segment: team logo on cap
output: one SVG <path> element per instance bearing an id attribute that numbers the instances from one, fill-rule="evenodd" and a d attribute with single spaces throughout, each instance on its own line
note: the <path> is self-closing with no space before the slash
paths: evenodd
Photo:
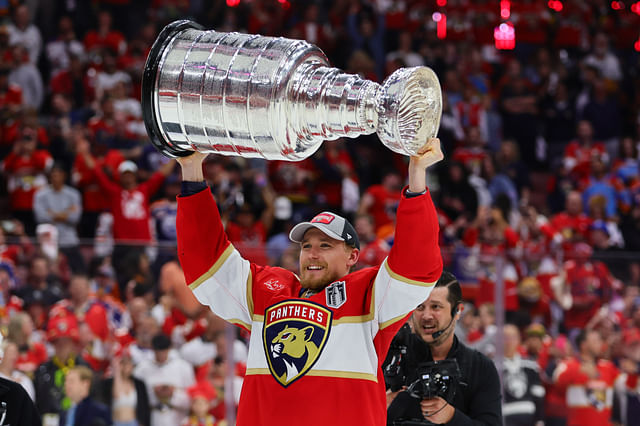
<path id="1" fill-rule="evenodd" d="M 277 382 L 286 387 L 306 374 L 318 359 L 327 341 L 332 321 L 332 312 L 325 307 L 309 301 L 293 300 L 287 300 L 271 306 L 265 312 L 264 318 L 263 339 L 265 352 L 268 362 L 270 372 Z"/>
<path id="2" fill-rule="evenodd" d="M 311 223 L 317 223 L 330 224 L 335 218 L 335 216 L 327 213 L 323 213 L 316 215 L 311 221 Z"/>

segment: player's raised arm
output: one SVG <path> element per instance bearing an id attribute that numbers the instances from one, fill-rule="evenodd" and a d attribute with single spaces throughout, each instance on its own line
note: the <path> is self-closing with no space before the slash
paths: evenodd
<path id="1" fill-rule="evenodd" d="M 439 236 L 439 228 L 437 214 L 429 192 L 426 186 L 426 169 L 443 159 L 439 138 L 431 138 L 419 151 L 419 155 L 411 157 L 409 165 L 409 186 L 403 190 L 401 199 L 397 212 L 397 219 L 394 243 L 387 260 L 381 267 L 376 284 L 376 295 L 378 314 L 378 322 L 386 326 L 399 321 L 416 306 L 419 301 L 427 298 L 432 287 L 442 273 L 442 259 L 438 242 Z"/>

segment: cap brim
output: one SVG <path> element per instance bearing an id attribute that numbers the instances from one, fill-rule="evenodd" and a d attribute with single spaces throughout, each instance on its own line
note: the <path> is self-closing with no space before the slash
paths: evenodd
<path id="1" fill-rule="evenodd" d="M 318 229 L 324 233 L 328 236 L 332 238 L 340 241 L 344 241 L 344 238 L 328 229 L 324 226 L 318 223 L 302 222 L 293 227 L 289 235 L 290 240 L 297 243 L 301 243 L 305 233 L 312 227 Z"/>

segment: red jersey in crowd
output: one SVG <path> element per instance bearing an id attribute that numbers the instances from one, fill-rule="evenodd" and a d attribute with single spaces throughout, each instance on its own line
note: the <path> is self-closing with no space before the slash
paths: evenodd
<path id="1" fill-rule="evenodd" d="M 598 378 L 592 379 L 582 371 L 580 361 L 574 358 L 561 363 L 554 374 L 556 386 L 566 389 L 566 400 L 568 408 L 567 426 L 598 426 L 610 424 L 611 413 L 614 393 L 614 383 L 619 373 L 614 364 L 606 360 L 597 361 Z"/>
<path id="2" fill-rule="evenodd" d="M 251 227 L 243 227 L 229 220 L 226 226 L 226 232 L 229 240 L 238 250 L 245 259 L 255 263 L 264 265 L 269 264 L 265 249 L 265 245 L 267 238 L 267 234 L 264 226 L 261 221 L 255 221 Z"/>
<path id="3" fill-rule="evenodd" d="M 4 109 L 5 108 L 11 106 L 21 106 L 23 102 L 22 93 L 22 89 L 17 85 L 13 84 L 9 84 L 5 91 L 0 91 L 0 108 Z"/>
<path id="4" fill-rule="evenodd" d="M 564 160 L 564 165 L 567 171 L 577 179 L 581 181 L 588 178 L 591 173 L 591 159 L 596 156 L 606 156 L 606 150 L 604 145 L 599 142 L 588 146 L 584 146 L 577 141 L 574 141 L 569 143 L 565 149 Z"/>
<path id="5" fill-rule="evenodd" d="M 366 267 L 375 266 L 381 264 L 384 258 L 388 256 L 390 249 L 390 245 L 384 240 L 379 238 L 362 247 L 358 261 L 358 267 Z"/>
<path id="6" fill-rule="evenodd" d="M 16 361 L 16 369 L 29 375 L 33 374 L 39 365 L 46 361 L 48 358 L 46 347 L 41 343 L 37 342 L 32 342 L 23 352 L 21 349 L 19 355 Z"/>
<path id="7" fill-rule="evenodd" d="M 555 230 L 556 232 L 560 233 L 565 241 L 572 241 L 577 236 L 581 236 L 585 241 L 588 237 L 589 231 L 589 226 L 593 220 L 583 213 L 576 216 L 571 215 L 566 212 L 561 212 L 551 218 L 551 225 Z"/>
<path id="8" fill-rule="evenodd" d="M 82 191 L 83 199 L 83 211 L 92 212 L 97 212 L 106 211 L 109 207 L 108 201 L 101 190 L 96 177 L 95 170 L 98 169 L 108 168 L 112 176 L 116 175 L 119 164 L 124 161 L 124 157 L 119 150 L 111 149 L 102 157 L 95 157 L 96 164 L 95 168 L 89 168 L 86 163 L 82 155 L 77 155 L 74 162 L 72 180 L 75 186 Z"/>
<path id="9" fill-rule="evenodd" d="M 125 52 L 127 47 L 126 41 L 123 35 L 117 31 L 110 31 L 106 34 L 101 34 L 95 30 L 89 30 L 84 39 L 85 50 L 89 51 L 96 49 L 102 49 L 107 48 L 117 54 L 121 54 Z"/>
<path id="10" fill-rule="evenodd" d="M 2 163 L 2 168 L 8 178 L 7 187 L 10 197 L 10 205 L 13 210 L 33 210 L 33 197 L 36 191 L 47 184 L 46 173 L 53 164 L 53 159 L 47 151 L 41 150 L 37 150 L 27 157 L 19 155 L 13 152 L 8 155 Z"/>
<path id="11" fill-rule="evenodd" d="M 154 173 L 148 180 L 138 185 L 132 190 L 125 189 L 118 184 L 110 180 L 100 168 L 96 167 L 95 174 L 102 189 L 106 191 L 113 219 L 113 236 L 116 241 L 143 241 L 148 242 L 152 240 L 151 231 L 149 202 L 151 195 L 157 191 L 163 183 L 165 176 L 159 172 Z"/>
<path id="12" fill-rule="evenodd" d="M 400 200 L 400 192 L 396 190 L 392 191 L 387 190 L 383 185 L 372 185 L 367 189 L 366 194 L 370 194 L 374 201 L 368 212 L 374 217 L 376 231 L 385 225 L 393 224 L 396 209 Z"/>
<path id="13" fill-rule="evenodd" d="M 600 262 L 589 262 L 581 263 L 572 260 L 565 262 L 564 266 L 566 273 L 566 282 L 570 289 L 573 301 L 572 306 L 568 311 L 565 311 L 564 324 L 568 329 L 577 328 L 584 328 L 592 317 L 595 315 L 602 304 L 610 300 L 613 287 L 612 277 L 608 269 L 604 263 Z"/>

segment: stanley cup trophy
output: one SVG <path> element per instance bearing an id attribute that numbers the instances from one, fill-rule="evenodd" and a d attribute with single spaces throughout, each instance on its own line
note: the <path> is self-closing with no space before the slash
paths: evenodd
<path id="1" fill-rule="evenodd" d="M 435 73 L 427 67 L 402 68 L 396 71 L 381 85 L 352 74 L 347 74 L 329 66 L 327 58 L 320 49 L 304 41 L 244 34 L 207 31 L 197 24 L 184 20 L 171 23 L 160 33 L 147 58 L 142 84 L 142 102 L 145 125 L 152 142 L 159 151 L 170 157 L 186 156 L 195 151 L 276 160 L 298 161 L 311 156 L 324 141 L 376 132 L 383 144 L 393 151 L 405 155 L 414 155 L 429 137 L 435 137 L 438 131 L 442 111 L 441 89 Z"/>

